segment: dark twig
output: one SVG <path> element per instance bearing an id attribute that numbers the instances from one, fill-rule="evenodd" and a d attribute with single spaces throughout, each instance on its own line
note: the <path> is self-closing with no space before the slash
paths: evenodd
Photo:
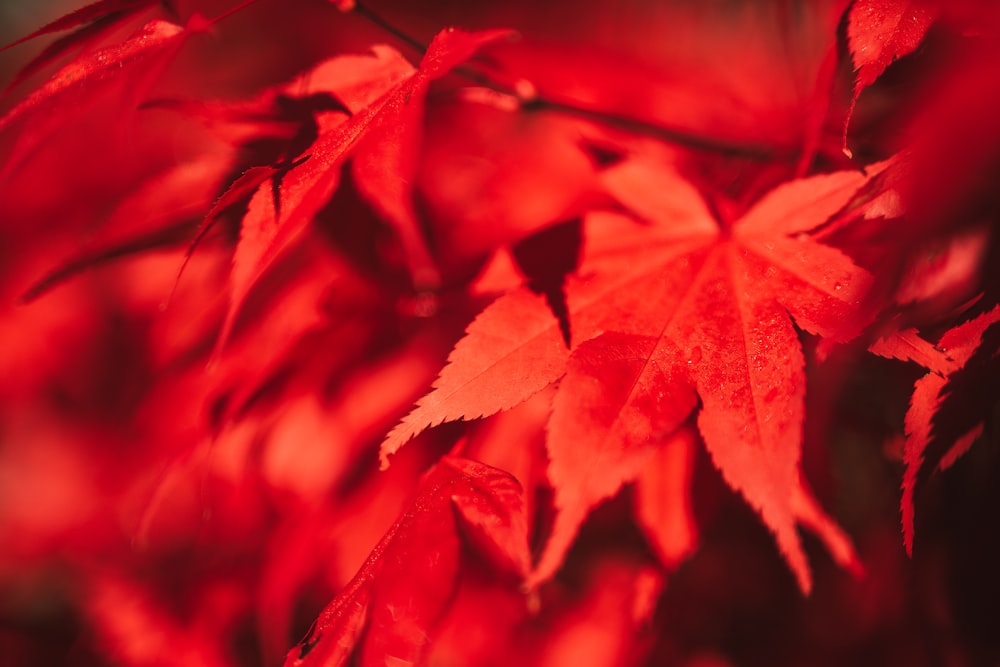
<path id="1" fill-rule="evenodd" d="M 521 110 L 525 112 L 551 112 L 579 118 L 641 136 L 651 137 L 667 143 L 698 151 L 757 160 L 769 160 L 778 157 L 790 157 L 794 155 L 793 151 L 779 155 L 779 150 L 769 146 L 728 142 L 714 137 L 696 134 L 686 130 L 646 121 L 580 105 L 574 101 L 560 100 L 541 94 L 535 94 L 526 98 L 510 87 L 500 83 L 483 72 L 465 67 L 456 69 L 457 74 L 501 94 L 509 95 L 519 100 Z M 410 48 L 422 54 L 426 51 L 427 45 L 389 22 L 363 3 L 354 2 L 353 12 L 394 37 Z"/>

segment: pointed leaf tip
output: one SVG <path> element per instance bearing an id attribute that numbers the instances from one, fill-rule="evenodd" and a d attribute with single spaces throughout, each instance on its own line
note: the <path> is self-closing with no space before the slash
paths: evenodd
<path id="1" fill-rule="evenodd" d="M 519 288 L 495 301 L 478 315 L 469 326 L 465 335 L 456 345 L 432 388 L 386 437 L 380 448 L 380 464 L 386 468 L 390 456 L 420 432 L 442 423 L 485 417 L 517 405 L 547 386 L 562 374 L 568 352 L 563 341 L 558 319 L 550 311 L 544 297 L 526 288 Z"/>

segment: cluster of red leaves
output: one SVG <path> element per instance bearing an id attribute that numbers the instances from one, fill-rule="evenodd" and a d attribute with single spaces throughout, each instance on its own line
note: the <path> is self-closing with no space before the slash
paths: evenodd
<path id="1" fill-rule="evenodd" d="M 10 664 L 267 665 L 502 665 L 986 664 L 999 659 L 994 522 L 1000 332 L 997 177 L 1000 173 L 1000 14 L 986 1 L 825 0 L 818 2 L 447 3 L 97 0 L 7 46 L 11 68 L 0 127 L 0 652 Z"/>

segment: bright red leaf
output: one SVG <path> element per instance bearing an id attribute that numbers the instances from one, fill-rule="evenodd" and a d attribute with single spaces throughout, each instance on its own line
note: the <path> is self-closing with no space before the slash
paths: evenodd
<path id="1" fill-rule="evenodd" d="M 606 172 L 608 191 L 647 222 L 638 226 L 619 216 L 592 215 L 585 230 L 585 252 L 577 278 L 565 288 L 575 347 L 567 351 L 559 337 L 559 324 L 539 298 L 522 289 L 500 298 L 477 318 L 455 350 L 433 389 L 383 442 L 383 460 L 415 433 L 439 422 L 487 415 L 510 407 L 562 376 L 548 428 L 549 472 L 559 513 L 549 542 L 531 581 L 538 583 L 553 575 L 588 510 L 637 476 L 647 458 L 701 401 L 699 427 L 713 459 L 731 486 L 742 493 L 770 527 L 804 591 L 810 588 L 809 572 L 796 530 L 799 521 L 829 536 L 829 524 L 808 520 L 796 498 L 802 491 L 798 468 L 804 413 L 804 361 L 792 317 L 802 329 L 836 340 L 850 339 L 867 320 L 862 307 L 870 277 L 839 251 L 811 240 L 808 235 L 847 205 L 872 176 L 846 171 L 788 183 L 774 190 L 731 226 L 715 222 L 697 193 L 669 168 L 635 159 Z"/>

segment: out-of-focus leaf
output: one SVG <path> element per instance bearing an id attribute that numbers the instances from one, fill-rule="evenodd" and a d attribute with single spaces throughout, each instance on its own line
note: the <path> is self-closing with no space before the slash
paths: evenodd
<path id="1" fill-rule="evenodd" d="M 360 173 L 364 182 L 358 184 L 363 192 L 375 193 L 378 208 L 394 224 L 408 256 L 415 276 L 434 272 L 424 240 L 412 211 L 411 192 L 399 190 L 400 184 L 410 181 L 416 147 L 397 133 L 415 133 L 421 118 L 419 109 L 430 81 L 443 76 L 474 53 L 482 45 L 505 35 L 505 31 L 473 33 L 455 30 L 443 32 L 432 44 L 418 68 L 414 69 L 389 48 L 379 49 L 363 60 L 365 76 L 359 78 L 355 67 L 342 66 L 357 63 L 358 56 L 347 56 L 343 62 L 335 61 L 319 68 L 326 90 L 339 97 L 338 86 L 348 90 L 342 101 L 353 113 L 352 117 L 322 132 L 311 148 L 284 177 L 279 188 L 261 187 L 251 200 L 233 262 L 231 304 L 219 338 L 219 349 L 225 344 L 237 313 L 250 288 L 289 241 L 303 230 L 338 186 L 341 165 L 360 141 L 365 140 L 356 159 L 362 162 L 375 150 L 379 167 L 375 173 Z"/>
<path id="2" fill-rule="evenodd" d="M 381 541 L 356 576 L 319 616 L 309 634 L 286 656 L 285 667 L 345 665 L 359 649 L 360 665 L 384 665 L 388 661 L 419 662 L 426 648 L 430 632 L 447 605 L 460 565 L 460 535 L 455 512 L 480 530 L 503 554 L 509 554 L 521 564 L 527 563 L 527 539 L 518 483 L 505 473 L 466 459 L 445 458 L 429 472 L 412 504 Z"/>

